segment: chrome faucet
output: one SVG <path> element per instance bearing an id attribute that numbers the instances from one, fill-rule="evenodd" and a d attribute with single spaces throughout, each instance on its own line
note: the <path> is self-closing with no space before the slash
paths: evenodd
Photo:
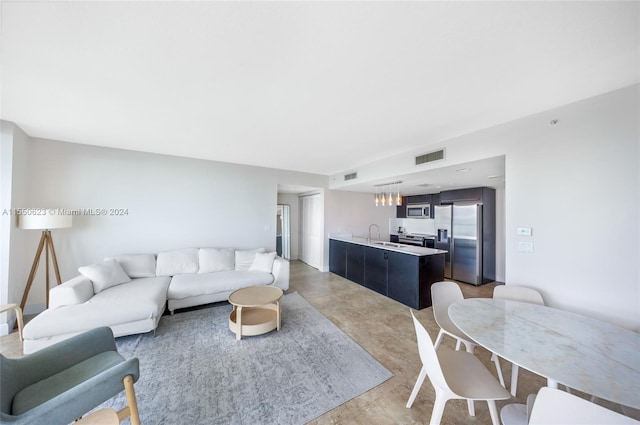
<path id="1" fill-rule="evenodd" d="M 380 229 L 378 225 L 376 224 L 371 224 L 369 227 L 368 233 L 368 237 L 367 242 L 370 243 L 371 241 L 371 230 L 374 225 L 377 229 L 377 234 L 378 232 L 377 238 L 379 241 L 380 237 Z"/>

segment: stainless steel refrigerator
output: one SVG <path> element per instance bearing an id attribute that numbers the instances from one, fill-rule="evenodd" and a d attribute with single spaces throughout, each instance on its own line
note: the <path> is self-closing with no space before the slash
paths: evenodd
<path id="1" fill-rule="evenodd" d="M 451 205 L 435 206 L 434 212 L 435 224 L 437 232 L 434 248 L 449 250 L 449 254 L 445 256 L 445 277 L 459 281 L 479 285 L 483 284 L 483 251 L 482 247 L 483 241 L 483 229 L 482 204 L 459 205 Z"/>

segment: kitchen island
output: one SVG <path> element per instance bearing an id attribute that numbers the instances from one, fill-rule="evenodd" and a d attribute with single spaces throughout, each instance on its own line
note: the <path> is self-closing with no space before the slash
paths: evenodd
<path id="1" fill-rule="evenodd" d="M 330 271 L 336 274 L 413 308 L 420 309 L 432 306 L 430 290 L 431 284 L 444 280 L 444 264 L 446 251 L 442 250 L 400 244 L 342 235 L 330 235 L 330 252 L 329 267 Z"/>

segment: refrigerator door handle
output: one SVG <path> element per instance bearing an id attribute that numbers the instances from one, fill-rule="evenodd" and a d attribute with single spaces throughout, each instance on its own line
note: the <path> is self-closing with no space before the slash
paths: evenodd
<path id="1" fill-rule="evenodd" d="M 455 255 L 455 238 L 452 236 L 450 239 L 450 248 L 451 250 L 450 254 L 451 262 L 453 263 L 454 259 Z M 452 263 L 452 268 L 453 266 L 454 265 Z"/>

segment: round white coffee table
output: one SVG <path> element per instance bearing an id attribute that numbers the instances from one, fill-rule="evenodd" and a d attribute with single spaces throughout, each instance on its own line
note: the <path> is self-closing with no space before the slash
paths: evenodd
<path id="1" fill-rule="evenodd" d="M 229 302 L 233 305 L 233 309 L 229 317 L 229 329 L 236 334 L 236 339 L 240 340 L 243 335 L 248 336 L 260 335 L 271 331 L 274 329 L 280 330 L 281 321 L 280 318 L 280 300 L 283 295 L 283 291 L 279 288 L 272 286 L 254 286 L 243 288 L 235 291 L 229 295 Z"/>

